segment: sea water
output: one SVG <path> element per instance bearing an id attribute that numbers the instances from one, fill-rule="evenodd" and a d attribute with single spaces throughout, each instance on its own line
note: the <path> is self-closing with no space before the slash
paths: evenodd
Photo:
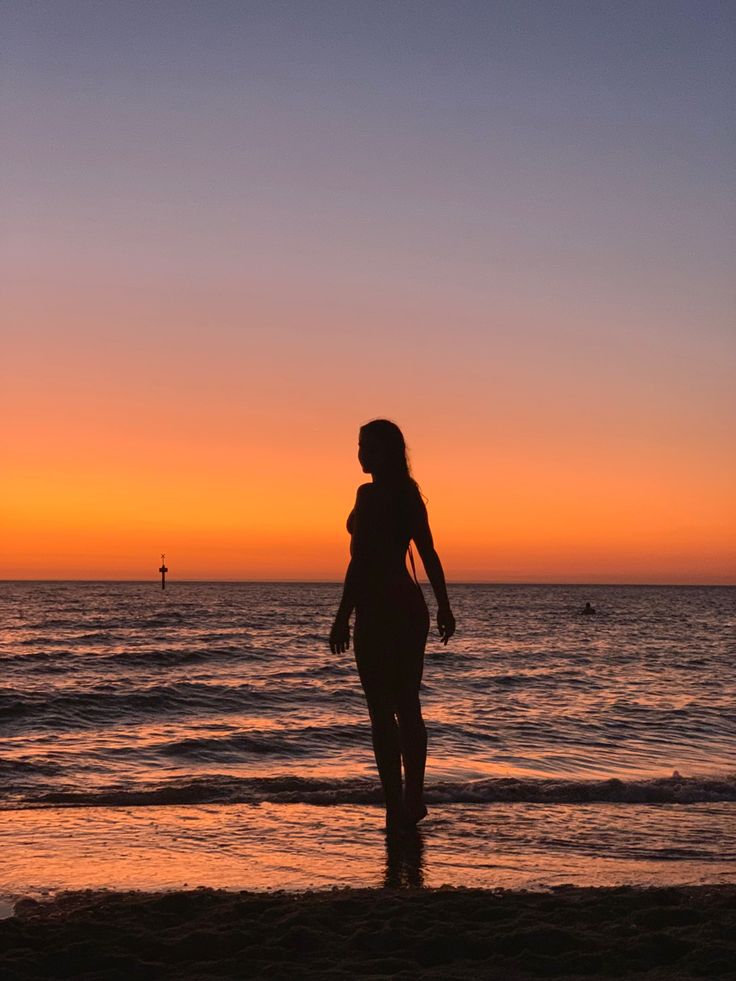
<path id="1" fill-rule="evenodd" d="M 366 709 L 351 651 L 335 657 L 326 642 L 341 588 L 335 583 L 170 582 L 164 591 L 154 582 L 6 582 L 0 584 L 0 832 L 4 854 L 0 893 L 87 886 L 178 887 L 195 884 L 265 888 L 388 882 L 404 866 L 386 847 Z M 458 631 L 446 647 L 430 632 L 421 697 L 429 735 L 427 792 L 430 814 L 401 874 L 424 884 L 520 885 L 628 881 L 736 881 L 736 589 L 728 587 L 449 585 Z M 586 600 L 597 610 L 593 617 L 580 614 Z"/>

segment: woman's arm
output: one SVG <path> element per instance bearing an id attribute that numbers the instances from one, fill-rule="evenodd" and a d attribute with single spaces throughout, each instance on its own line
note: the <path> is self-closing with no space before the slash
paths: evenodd
<path id="1" fill-rule="evenodd" d="M 331 629 L 329 641 L 330 648 L 333 654 L 343 653 L 350 647 L 350 633 L 349 620 L 355 606 L 355 573 L 353 561 L 351 558 L 346 572 L 341 600 Z"/>
<path id="2" fill-rule="evenodd" d="M 358 571 L 354 554 L 354 546 L 361 523 L 359 515 L 365 504 L 366 490 L 370 485 L 362 485 L 358 489 L 353 515 L 353 527 L 351 537 L 351 558 L 346 571 L 343 588 L 343 592 L 330 635 L 330 647 L 333 653 L 344 653 L 349 647 L 350 640 L 349 625 L 349 620 L 355 608 L 356 599 Z"/>
<path id="3" fill-rule="evenodd" d="M 442 640 L 445 645 L 455 631 L 455 618 L 451 611 L 443 568 L 438 554 L 435 548 L 428 518 L 426 506 L 419 498 L 412 537 L 415 543 L 434 593 L 438 606 L 437 621 L 438 629 Z"/>
<path id="4" fill-rule="evenodd" d="M 351 558 L 346 571 L 343 588 L 343 592 L 336 616 L 336 619 L 344 618 L 349 619 L 355 608 L 355 590 L 356 574 L 354 560 Z"/>

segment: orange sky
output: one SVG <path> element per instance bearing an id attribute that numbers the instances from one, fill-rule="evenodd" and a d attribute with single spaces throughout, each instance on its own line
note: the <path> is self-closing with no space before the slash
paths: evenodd
<path id="1" fill-rule="evenodd" d="M 736 415 L 731 128 L 725 124 L 731 52 L 716 24 L 672 14 L 645 28 L 612 11 L 536 7 L 533 18 L 516 23 L 513 7 L 477 6 L 454 18 L 450 47 L 441 3 L 433 16 L 416 20 L 389 7 L 369 13 L 342 4 L 333 16 L 276 17 L 269 7 L 187 8 L 170 21 L 163 5 L 107 8 L 80 33 L 62 17 L 36 18 L 19 6 L 9 26 L 7 196 L 0 379 L 2 477 L 0 578 L 143 578 L 154 576 L 164 550 L 172 578 L 340 579 L 349 553 L 344 523 L 362 476 L 355 458 L 358 426 L 381 415 L 403 427 L 449 579 L 512 581 L 736 582 Z"/>
<path id="2" fill-rule="evenodd" d="M 11 338 L 15 363 L 3 395 L 16 423 L 4 432 L 3 578 L 145 578 L 154 574 L 163 550 L 173 578 L 340 578 L 349 548 L 344 521 L 362 476 L 355 457 L 358 425 L 384 413 L 404 426 L 448 577 L 458 580 L 732 582 L 736 545 L 733 509 L 735 475 L 729 444 L 726 379 L 710 353 L 699 362 L 671 349 L 664 379 L 661 356 L 642 338 L 601 337 L 592 357 L 578 333 L 558 327 L 551 344 L 532 350 L 523 310 L 505 310 L 517 329 L 504 339 L 479 332 L 472 346 L 460 351 L 457 335 L 427 321 L 420 332 L 400 325 L 370 334 L 370 324 L 356 326 L 352 338 L 305 319 L 305 307 L 284 304 L 276 311 L 243 304 L 243 327 L 214 341 L 208 331 L 154 332 L 131 347 L 122 321 L 143 315 L 128 303 L 109 310 L 105 332 L 93 330 L 108 301 L 95 308 L 87 295 L 89 323 L 75 322 L 57 294 L 54 316 L 67 327 L 44 335 L 47 299 L 24 306 L 25 330 Z M 169 324 L 217 316 L 207 298 L 192 296 L 182 309 L 155 312 Z M 299 327 L 281 346 L 275 314 Z M 392 313 L 385 309 L 364 316 L 385 324 Z M 695 384 L 702 386 L 699 402 L 686 396 Z M 424 346 L 422 331 L 435 340 Z"/>

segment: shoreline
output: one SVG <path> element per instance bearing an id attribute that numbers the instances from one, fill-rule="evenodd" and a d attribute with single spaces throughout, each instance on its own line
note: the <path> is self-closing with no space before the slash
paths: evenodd
<path id="1" fill-rule="evenodd" d="M 19 900 L 13 917 L 0 922 L 0 966 L 7 981 L 29 981 L 33 978 L 177 979 L 232 978 L 303 979 L 341 981 L 357 978 L 503 979 L 627 977 L 645 972 L 648 980 L 700 977 L 733 978 L 736 959 L 736 885 L 653 887 L 583 888 L 563 886 L 544 892 L 456 888 L 332 889 L 298 892 L 231 892 L 209 889 L 161 893 L 85 891 L 64 893 L 51 901 Z"/>
<path id="2" fill-rule="evenodd" d="M 231 890 L 355 888 L 373 889 L 399 882 L 428 888 L 543 889 L 566 885 L 582 888 L 736 884 L 736 803 L 662 804 L 562 804 L 520 803 L 431 805 L 429 816 L 412 835 L 386 838 L 380 807 L 263 802 L 255 804 L 196 804 L 133 807 L 41 808 L 0 812 L 0 838 L 5 846 L 0 873 L 0 896 L 47 896 L 80 889 L 152 892 L 186 890 L 201 886 Z"/>

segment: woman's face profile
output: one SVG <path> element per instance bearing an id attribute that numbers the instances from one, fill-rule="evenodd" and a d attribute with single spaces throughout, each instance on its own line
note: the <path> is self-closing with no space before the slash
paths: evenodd
<path id="1" fill-rule="evenodd" d="M 362 433 L 359 434 L 358 455 L 358 459 L 364 473 L 375 473 L 377 469 L 380 469 L 380 464 L 382 457 L 381 449 L 376 440 Z"/>

